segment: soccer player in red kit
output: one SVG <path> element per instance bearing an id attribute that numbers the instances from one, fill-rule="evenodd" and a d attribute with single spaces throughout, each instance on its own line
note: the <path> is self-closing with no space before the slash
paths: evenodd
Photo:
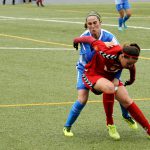
<path id="1" fill-rule="evenodd" d="M 42 5 L 40 6 L 44 7 L 43 2 L 43 0 L 36 0 L 37 7 L 38 6 Z"/>
<path id="2" fill-rule="evenodd" d="M 76 86 L 77 90 L 77 99 L 72 106 L 69 113 L 65 123 L 64 125 L 63 132 L 65 136 L 69 137 L 74 136 L 73 131 L 72 133 L 71 129 L 85 107 L 89 97 L 89 89 L 87 89 L 82 80 L 82 76 L 85 68 L 85 65 L 90 61 L 91 61 L 93 55 L 93 51 L 88 43 L 81 43 L 80 46 L 79 54 L 79 58 L 76 65 L 77 75 L 77 82 Z M 101 17 L 99 13 L 94 11 L 92 11 L 88 13 L 86 17 L 84 26 L 86 30 L 81 34 L 81 38 L 83 36 L 91 36 L 98 40 L 104 41 L 108 48 L 118 44 L 119 44 L 116 38 L 113 34 L 106 30 L 101 28 L 101 21 L 102 23 Z M 114 101 L 111 101 L 111 105 L 108 104 L 110 104 L 109 99 L 114 99 L 114 95 L 107 94 L 103 93 L 103 103 L 106 116 L 106 123 L 109 135 L 111 137 L 114 139 L 119 139 L 120 137 L 116 127 L 114 123 L 113 124 L 113 107 Z M 123 120 L 125 120 L 129 126 L 131 128 L 135 130 L 138 128 L 137 124 L 129 114 L 127 110 L 121 105 L 120 104 Z M 130 79 L 125 82 L 126 85 L 131 85 L 134 81 L 134 70 L 130 72 Z M 116 79 L 120 78 L 121 73 L 119 70 L 116 74 Z M 114 78 L 114 85 L 116 80 Z M 77 49 L 78 51 L 78 47 L 74 47 Z"/>
<path id="3" fill-rule="evenodd" d="M 123 48 L 118 45 L 115 46 L 111 48 L 107 48 L 105 44 L 101 41 L 100 40 L 96 40 L 92 37 L 86 36 L 84 37 L 79 37 L 74 39 L 74 44 L 83 43 L 89 43 L 93 49 L 94 53 L 92 60 L 87 64 L 86 63 L 85 70 L 83 76 L 83 80 L 87 88 L 94 92 L 94 93 L 101 92 L 108 94 L 114 95 L 116 100 L 118 100 L 128 111 L 131 115 L 146 131 L 148 135 L 148 138 L 150 138 L 150 125 L 148 121 L 142 112 L 132 99 L 130 98 L 126 89 L 123 85 L 121 81 L 118 82 L 118 86 L 116 88 L 112 82 L 115 76 L 115 74 L 118 70 L 129 69 L 135 69 L 135 64 L 138 60 L 138 58 L 140 54 L 140 47 L 136 44 L 134 43 L 127 46 L 124 46 Z"/>

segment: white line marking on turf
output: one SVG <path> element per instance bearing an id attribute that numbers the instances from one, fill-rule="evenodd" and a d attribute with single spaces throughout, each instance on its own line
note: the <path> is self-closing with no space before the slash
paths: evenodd
<path id="1" fill-rule="evenodd" d="M 12 19 L 17 20 L 25 20 L 40 21 L 51 22 L 62 23 L 77 24 L 82 24 L 83 26 L 84 22 L 80 22 L 68 21 L 63 20 L 49 19 L 34 18 L 20 18 L 12 17 L 0 16 L 2 18 Z M 150 28 L 148 27 L 144 27 L 132 26 L 128 26 L 129 28 L 140 29 L 150 30 Z M 109 26 L 116 27 L 119 25 L 107 24 L 101 24 L 104 26 Z"/>
<path id="2" fill-rule="evenodd" d="M 75 49 L 71 48 L 58 48 L 60 47 L 56 48 L 30 48 L 16 47 L 0 47 L 0 50 L 8 50 L 6 49 L 11 50 L 45 50 L 56 51 L 54 50 L 60 51 L 64 51 L 62 50 L 67 51 L 65 50 L 69 51 L 73 51 L 74 50 L 75 52 Z"/>
<path id="3" fill-rule="evenodd" d="M 28 48 L 30 47 L 27 48 L 23 47 L 0 47 L 0 50 L 7 50 L 5 49 L 12 50 L 49 50 L 53 51 L 54 50 L 59 50 L 59 51 L 63 50 L 61 51 L 66 50 L 71 51 L 75 51 L 75 49 L 73 48 L 68 48 L 60 47 L 56 47 L 52 48 L 51 46 L 50 48 L 38 47 L 40 48 L 36 47 L 37 48 L 32 47 Z M 150 51 L 150 49 L 140 49 L 143 51 Z"/>
<path id="4" fill-rule="evenodd" d="M 57 19 L 62 20 L 85 20 L 85 18 L 83 17 L 69 18 L 62 18 L 56 17 L 58 18 L 43 18 L 47 20 L 49 19 L 52 20 L 59 20 Z M 0 20 L 16 20 L 16 18 L 10 18 L 6 17 L 5 19 L 5 16 L 0 16 Z M 143 16 L 144 17 L 140 16 L 142 17 L 132 17 L 132 19 L 150 19 L 150 16 L 145 16 L 147 17 Z M 106 18 L 111 19 L 111 18 L 114 19 L 118 18 L 118 16 L 114 17 L 115 16 L 106 16 L 108 17 L 103 17 L 101 18 L 108 19 Z"/>

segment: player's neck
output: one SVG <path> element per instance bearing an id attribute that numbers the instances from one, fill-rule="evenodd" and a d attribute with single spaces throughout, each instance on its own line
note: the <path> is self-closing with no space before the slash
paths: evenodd
<path id="1" fill-rule="evenodd" d="M 96 39 L 98 40 L 100 36 L 100 34 L 93 34 L 92 36 Z"/>

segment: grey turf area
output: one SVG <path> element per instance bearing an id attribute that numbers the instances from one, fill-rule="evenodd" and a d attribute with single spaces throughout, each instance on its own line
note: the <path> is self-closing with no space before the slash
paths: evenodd
<path id="1" fill-rule="evenodd" d="M 44 4 L 87 4 L 102 3 L 115 3 L 115 0 L 43 0 L 44 2 Z M 133 1 L 130 0 L 130 2 L 133 2 L 131 3 L 136 2 L 150 2 L 150 0 L 131 0 Z M 15 3 L 18 4 L 19 3 L 23 3 L 23 0 L 15 0 Z M 6 0 L 6 4 L 11 4 L 12 2 L 12 0 Z M 35 0 L 32 0 L 32 3 L 35 3 Z M 2 1 L 4 0 L 0 0 L 1 5 L 2 3 Z M 28 2 L 28 0 L 25 1 Z"/>

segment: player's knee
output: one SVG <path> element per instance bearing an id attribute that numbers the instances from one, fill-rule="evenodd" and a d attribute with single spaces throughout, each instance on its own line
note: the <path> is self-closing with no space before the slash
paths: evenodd
<path id="1" fill-rule="evenodd" d="M 134 101 L 130 98 L 128 97 L 126 98 L 125 96 L 125 98 L 121 100 L 121 104 L 126 108 L 128 108 L 133 102 Z"/>
<path id="2" fill-rule="evenodd" d="M 109 94 L 114 94 L 115 93 L 115 89 L 114 85 L 108 85 L 110 86 L 106 86 L 104 89 L 104 93 Z"/>
<path id="3" fill-rule="evenodd" d="M 82 90 L 78 90 L 78 100 L 81 102 L 79 103 L 86 104 L 87 100 L 88 100 L 89 92 L 88 90 L 80 89 Z"/>
<path id="4" fill-rule="evenodd" d="M 88 96 L 86 95 L 78 95 L 78 100 L 81 102 L 79 103 L 86 104 L 87 100 L 88 100 Z"/>

